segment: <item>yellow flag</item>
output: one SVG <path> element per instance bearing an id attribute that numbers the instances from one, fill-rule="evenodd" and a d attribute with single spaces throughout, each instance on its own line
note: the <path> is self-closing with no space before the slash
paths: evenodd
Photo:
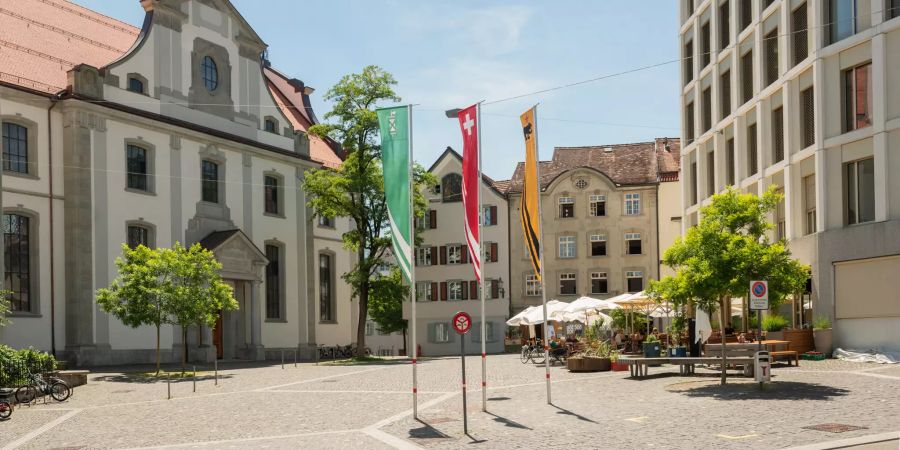
<path id="1" fill-rule="evenodd" d="M 526 151 L 524 181 L 520 209 L 521 219 L 526 245 L 528 249 L 533 268 L 538 280 L 541 280 L 541 228 L 539 211 L 540 193 L 539 188 L 538 169 L 537 132 L 535 120 L 535 109 L 533 108 L 520 116 L 525 141 Z"/>

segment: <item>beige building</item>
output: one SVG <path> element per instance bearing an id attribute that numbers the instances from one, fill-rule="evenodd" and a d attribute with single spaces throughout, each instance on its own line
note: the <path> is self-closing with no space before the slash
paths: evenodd
<path id="1" fill-rule="evenodd" d="M 547 298 L 569 301 L 583 295 L 599 298 L 608 298 L 626 292 L 638 292 L 646 288 L 648 280 L 659 278 L 659 262 L 662 252 L 661 243 L 671 244 L 680 231 L 680 206 L 680 200 L 674 193 L 678 193 L 678 166 L 680 147 L 678 139 L 661 138 L 651 142 L 602 146 L 555 148 L 551 161 L 540 161 L 543 240 Z M 541 290 L 528 257 L 523 235 L 519 209 L 525 163 L 519 163 L 509 184 L 510 246 L 510 293 L 513 313 L 541 302 Z"/>
<path id="2" fill-rule="evenodd" d="M 685 147 L 682 156 L 685 228 L 699 222 L 699 209 L 709 202 L 710 195 L 731 184 L 746 192 L 759 193 L 774 185 L 786 196 L 772 218 L 777 226 L 773 237 L 786 239 L 794 255 L 812 267 L 811 280 L 803 303 L 813 308 L 796 308 L 793 321 L 798 326 L 809 323 L 814 315 L 832 318 L 837 347 L 900 349 L 900 301 L 892 282 L 900 271 L 900 92 L 900 5 L 892 0 L 681 0 L 681 17 L 683 140 Z"/>
<path id="3" fill-rule="evenodd" d="M 480 353 L 480 285 L 476 280 L 473 267 L 468 258 L 464 227 L 464 212 L 462 202 L 462 157 L 449 146 L 429 170 L 439 181 L 429 194 L 429 212 L 417 224 L 424 242 L 416 248 L 417 340 L 425 356 L 459 354 L 459 338 L 451 327 L 451 319 L 457 311 L 466 311 L 473 317 L 473 329 L 464 337 L 472 342 L 466 347 L 468 353 Z M 483 210 L 482 240 L 485 250 L 484 277 L 486 281 L 486 340 L 488 353 L 502 353 L 509 306 L 504 280 L 509 280 L 509 223 L 506 197 L 493 180 L 484 175 L 482 180 Z M 410 319 L 410 306 L 408 302 L 404 306 L 404 317 Z"/>
<path id="4" fill-rule="evenodd" d="M 190 331 L 186 343 L 179 328 L 164 325 L 161 344 L 165 360 L 175 360 L 186 345 L 195 358 L 261 359 L 286 349 L 310 356 L 319 331 L 327 342 L 349 343 L 349 333 L 329 328 L 351 323 L 349 291 L 338 278 L 350 264 L 336 237 L 347 223 L 313 228 L 301 185 L 307 169 L 340 164 L 332 143 L 310 139 L 303 130 L 316 121 L 308 102 L 311 89 L 270 69 L 265 55 L 266 45 L 228 0 L 145 0 L 134 4 L 147 12 L 140 29 L 63 0 L 19 0 L 5 3 L 0 56 L 0 118 L 2 122 L 2 195 L 5 268 L 3 286 L 13 291 L 11 324 L 0 331 L 3 344 L 49 350 L 80 365 L 150 362 L 154 356 L 155 332 L 152 327 L 129 328 L 97 307 L 94 293 L 116 278 L 115 258 L 121 253 L 121 244 L 169 247 L 176 242 L 204 245 L 223 265 L 222 275 L 233 288 L 241 309 L 223 314 L 216 327 Z M 321 271 L 322 256 L 332 256 L 330 271 Z"/>

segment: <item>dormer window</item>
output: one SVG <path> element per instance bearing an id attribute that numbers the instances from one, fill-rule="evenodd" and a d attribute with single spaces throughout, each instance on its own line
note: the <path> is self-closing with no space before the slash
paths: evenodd
<path id="1" fill-rule="evenodd" d="M 128 83 L 127 90 L 133 92 L 143 94 L 144 92 L 144 85 L 143 81 L 137 78 L 131 77 L 128 79 Z"/>
<path id="2" fill-rule="evenodd" d="M 202 78 L 207 91 L 212 92 L 216 90 L 218 86 L 218 72 L 216 63 L 210 56 L 206 56 L 202 59 L 201 68 Z"/>
<path id="3" fill-rule="evenodd" d="M 441 189 L 443 202 L 457 202 L 462 200 L 462 179 L 461 175 L 454 173 L 446 175 L 442 178 Z"/>
<path id="4" fill-rule="evenodd" d="M 264 120 L 264 130 L 267 132 L 273 133 L 277 134 L 278 126 L 277 122 L 274 119 L 268 118 Z"/>

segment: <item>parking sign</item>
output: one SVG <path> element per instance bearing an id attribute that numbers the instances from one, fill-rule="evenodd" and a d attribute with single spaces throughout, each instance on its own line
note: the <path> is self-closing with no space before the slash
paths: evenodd
<path id="1" fill-rule="evenodd" d="M 767 281 L 761 280 L 757 281 L 751 281 L 750 286 L 750 293 L 749 310 L 769 310 L 768 292 Z"/>

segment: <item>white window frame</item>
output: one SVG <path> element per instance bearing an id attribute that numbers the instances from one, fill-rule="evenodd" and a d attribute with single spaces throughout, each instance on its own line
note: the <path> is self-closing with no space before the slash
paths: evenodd
<path id="1" fill-rule="evenodd" d="M 558 237 L 558 257 L 561 259 L 569 259 L 576 258 L 577 252 L 576 248 L 577 242 L 577 237 L 573 235 L 566 235 Z M 564 253 L 564 249 L 570 250 L 565 252 Z"/>
<path id="2" fill-rule="evenodd" d="M 416 261 L 417 265 L 424 266 L 428 266 L 432 265 L 434 256 L 433 247 L 428 246 L 426 247 L 419 247 L 417 250 Z"/>
<path id="3" fill-rule="evenodd" d="M 845 187 L 844 198 L 844 213 L 846 217 L 846 224 L 853 225 L 864 223 L 870 223 L 877 220 L 877 211 L 873 209 L 872 217 L 862 221 L 860 214 L 860 197 L 861 192 L 860 185 L 859 169 L 860 163 L 871 161 L 874 169 L 874 157 L 869 157 L 859 159 L 854 161 L 846 162 L 842 165 L 843 177 L 847 178 L 844 183 Z M 874 204 L 877 186 L 873 189 L 871 202 Z M 849 170 L 851 166 L 853 169 L 853 180 L 849 180 Z M 854 214 L 851 217 L 851 207 L 852 205 Z M 855 193 L 855 198 L 851 198 L 851 193 Z M 850 191 L 851 182 L 854 185 Z"/>
<path id="4" fill-rule="evenodd" d="M 525 295 L 530 297 L 541 296 L 542 294 L 541 283 L 535 274 L 525 275 Z"/>
<path id="5" fill-rule="evenodd" d="M 575 218 L 575 198 L 566 196 L 558 198 L 558 218 Z M 572 205 L 572 217 L 564 217 L 562 214 L 562 209 L 563 205 Z"/>
<path id="6" fill-rule="evenodd" d="M 416 281 L 416 297 L 418 302 L 428 302 L 433 301 L 432 295 L 432 291 L 431 287 L 432 283 L 427 281 Z"/>
<path id="7" fill-rule="evenodd" d="M 463 286 L 461 280 L 451 280 L 447 282 L 447 297 L 448 301 L 463 301 Z M 458 295 L 454 299 L 454 285 L 458 290 Z"/>
<path id="8" fill-rule="evenodd" d="M 435 324 L 434 331 L 434 339 L 436 343 L 446 343 L 450 342 L 450 327 L 448 323 L 441 322 Z"/>
<path id="9" fill-rule="evenodd" d="M 560 290 L 559 288 L 560 295 L 577 295 L 577 272 L 564 272 L 559 274 L 559 282 Z M 575 291 L 571 294 L 564 294 L 562 287 L 564 281 L 571 281 L 575 282 Z"/>
<path id="10" fill-rule="evenodd" d="M 641 286 L 643 290 L 645 287 L 643 281 L 643 271 L 626 271 L 626 291 L 631 292 L 628 286 L 628 280 L 633 279 L 641 279 Z"/>
<path id="11" fill-rule="evenodd" d="M 490 210 L 491 212 L 492 205 L 483 205 L 481 214 L 480 219 L 482 222 L 482 226 L 492 226 L 491 221 Z M 498 212 L 499 215 L 499 209 Z"/>
<path id="12" fill-rule="evenodd" d="M 625 193 L 625 215 L 641 215 L 641 193 Z"/>
<path id="13" fill-rule="evenodd" d="M 609 280 L 607 272 L 591 272 L 590 276 L 591 284 L 591 294 L 605 294 L 609 293 Z M 607 284 L 607 288 L 605 292 L 595 292 L 593 286 L 593 280 L 606 280 Z"/>
<path id="14" fill-rule="evenodd" d="M 365 326 L 365 335 L 370 336 L 374 335 L 375 331 L 375 324 L 372 320 L 367 320 Z"/>
<path id="15" fill-rule="evenodd" d="M 447 245 L 447 264 L 462 264 L 462 259 L 463 245 Z"/>
<path id="16" fill-rule="evenodd" d="M 641 233 L 625 233 L 625 249 L 627 255 L 638 255 L 643 254 L 644 249 L 641 237 Z M 635 240 L 641 242 L 641 253 L 629 253 L 630 247 L 630 241 Z"/>
<path id="17" fill-rule="evenodd" d="M 606 199 L 606 195 L 600 194 L 589 195 L 589 201 L 590 215 L 593 217 L 603 217 L 607 215 L 606 206 L 607 201 Z M 604 214 L 600 215 L 596 214 L 597 210 L 596 206 L 599 202 L 604 204 Z"/>

